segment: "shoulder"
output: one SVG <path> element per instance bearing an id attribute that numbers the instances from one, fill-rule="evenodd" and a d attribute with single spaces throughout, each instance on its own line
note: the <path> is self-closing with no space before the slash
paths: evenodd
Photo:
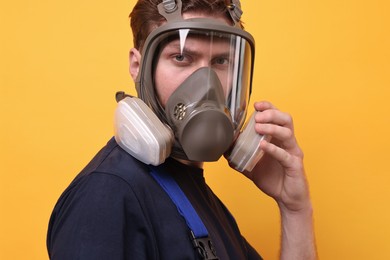
<path id="1" fill-rule="evenodd" d="M 113 137 L 94 157 L 88 164 L 76 177 L 64 192 L 62 196 L 82 190 L 86 192 L 113 192 L 114 196 L 120 196 L 125 194 L 130 195 L 143 194 L 156 186 L 155 181 L 149 173 L 149 167 L 143 163 L 137 160 L 125 151 L 116 143 Z"/>
<path id="2" fill-rule="evenodd" d="M 70 203 L 74 206 L 83 201 L 89 205 L 93 205 L 93 202 L 98 200 L 101 207 L 106 204 L 107 207 L 112 207 L 116 204 L 111 203 L 110 200 L 115 201 L 126 201 L 126 205 L 136 206 L 135 204 L 141 204 L 137 199 L 145 197 L 142 195 L 157 185 L 150 175 L 148 166 L 135 159 L 118 146 L 113 137 L 96 155 L 90 162 L 76 177 L 60 197 L 56 207 L 57 208 L 62 206 L 58 204 Z"/>
<path id="3" fill-rule="evenodd" d="M 124 181 L 129 183 L 133 182 L 137 178 L 144 177 L 149 171 L 148 167 L 144 164 L 133 157 L 125 151 L 116 143 L 113 137 L 97 154 L 75 179 L 76 182 L 83 177 L 88 176 L 94 173 L 102 173 L 106 174 L 120 178 Z"/>
<path id="4" fill-rule="evenodd" d="M 148 173 L 147 167 L 134 159 L 119 147 L 114 140 L 110 140 L 107 144 L 91 161 L 73 181 L 60 197 L 55 206 L 50 219 L 47 240 L 48 251 L 51 256 L 67 256 L 72 251 L 80 252 L 79 256 L 86 254 L 113 255 L 123 251 L 122 249 L 126 247 L 123 243 L 139 244 L 140 253 L 151 254 L 156 251 L 152 236 L 153 232 L 150 216 L 150 196 L 145 196 L 150 189 L 158 193 L 155 188 L 156 184 Z M 76 255 L 69 255 L 70 259 Z M 150 241 L 145 244 L 141 241 Z M 100 245 L 105 245 L 103 249 Z M 110 259 L 118 259 L 114 257 Z"/>

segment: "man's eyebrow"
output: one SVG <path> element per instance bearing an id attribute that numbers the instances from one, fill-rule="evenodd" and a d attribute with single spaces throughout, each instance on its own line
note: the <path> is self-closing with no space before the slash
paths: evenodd
<path id="1" fill-rule="evenodd" d="M 179 53 L 181 49 L 182 51 L 182 53 L 190 54 L 194 54 L 203 53 L 196 48 L 190 48 L 187 46 L 186 45 L 183 49 L 179 42 L 174 42 L 176 43 L 171 43 L 167 45 L 168 49 L 172 49 L 176 51 L 176 49 Z"/>

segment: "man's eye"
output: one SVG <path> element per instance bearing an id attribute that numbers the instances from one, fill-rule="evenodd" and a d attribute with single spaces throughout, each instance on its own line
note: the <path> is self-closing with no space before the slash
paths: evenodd
<path id="1" fill-rule="evenodd" d="M 175 58 L 176 61 L 180 61 L 180 62 L 184 61 L 185 57 L 184 55 L 176 55 Z"/>
<path id="2" fill-rule="evenodd" d="M 217 65 L 225 65 L 229 63 L 229 60 L 228 59 L 223 57 L 218 57 L 220 58 L 215 58 L 213 63 Z"/>
<path id="3" fill-rule="evenodd" d="M 176 66 L 187 66 L 191 64 L 192 63 L 192 59 L 189 55 L 183 54 L 175 54 L 171 56 L 172 58 L 172 60 Z"/>

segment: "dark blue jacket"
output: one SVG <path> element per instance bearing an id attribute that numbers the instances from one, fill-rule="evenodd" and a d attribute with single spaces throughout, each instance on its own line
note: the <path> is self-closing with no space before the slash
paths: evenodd
<path id="1" fill-rule="evenodd" d="M 73 181 L 60 197 L 54 209 L 50 220 L 47 238 L 47 245 L 50 258 L 54 260 L 99 259 L 108 259 L 112 260 L 121 259 L 165 259 L 170 260 L 199 259 L 190 239 L 189 230 L 185 221 L 169 197 L 150 174 L 148 167 L 135 159 L 118 146 L 113 138 L 108 143 Z M 169 158 L 161 167 L 172 175 L 186 195 L 204 223 L 215 246 L 219 259 L 262 259 L 241 235 L 235 221 L 226 208 L 205 183 L 202 169 L 188 166 Z"/>

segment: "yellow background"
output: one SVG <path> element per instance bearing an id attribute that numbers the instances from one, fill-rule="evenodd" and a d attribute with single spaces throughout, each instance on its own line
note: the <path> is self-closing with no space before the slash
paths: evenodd
<path id="1" fill-rule="evenodd" d="M 390 191 L 389 157 L 390 137 L 390 59 L 389 0 L 269 1 L 243 0 L 245 26 L 256 38 L 257 54 L 252 101 L 266 99 L 294 116 L 297 137 L 305 153 L 305 163 L 315 210 L 315 226 L 320 259 L 390 259 L 390 211 L 389 207 Z M 127 55 L 132 43 L 127 16 L 135 1 L 72 0 L 64 1 L 1 0 L 0 9 L 0 229 L 0 259 L 47 259 L 45 241 L 48 219 L 56 200 L 72 179 L 112 135 L 112 117 L 115 106 L 114 93 L 119 90 L 135 93 L 127 68 Z M 248 240 L 268 259 L 277 259 L 280 232 L 278 211 L 275 203 L 253 187 L 249 181 L 226 167 L 225 160 L 206 165 L 208 182 L 234 214 Z"/>

